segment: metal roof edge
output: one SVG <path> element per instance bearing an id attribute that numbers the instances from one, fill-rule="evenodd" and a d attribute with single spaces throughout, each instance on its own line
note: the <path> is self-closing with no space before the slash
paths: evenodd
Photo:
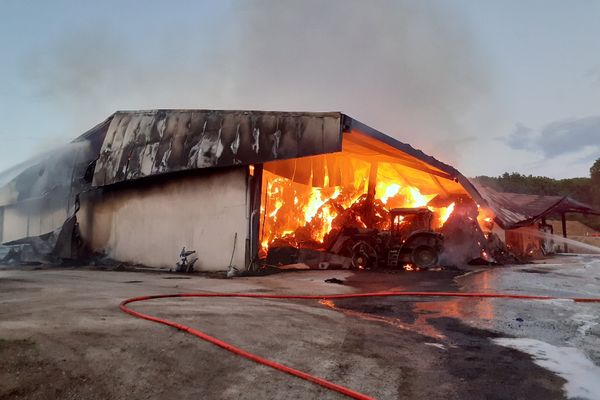
<path id="1" fill-rule="evenodd" d="M 346 114 L 342 113 L 342 130 L 348 132 L 353 128 L 374 138 L 386 144 L 412 156 L 447 173 L 454 178 L 456 182 L 460 183 L 479 205 L 488 205 L 487 202 L 470 181 L 455 168 L 436 159 L 435 157 L 428 155 L 421 150 L 417 149 L 406 143 L 400 141 L 351 117 Z"/>

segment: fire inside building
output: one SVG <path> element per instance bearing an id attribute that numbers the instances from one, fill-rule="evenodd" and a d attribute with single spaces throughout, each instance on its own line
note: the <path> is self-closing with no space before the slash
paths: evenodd
<path id="1" fill-rule="evenodd" d="M 488 261 L 506 250 L 492 231 L 501 221 L 474 185 L 457 170 L 342 113 L 187 110 L 120 111 L 64 147 L 13 168 L 0 176 L 0 237 L 11 252 L 4 258 L 60 260 L 97 257 L 153 267 L 170 267 L 180 254 L 184 256 L 195 250 L 197 270 L 251 269 L 258 266 L 302 263 L 311 267 L 376 268 L 410 268 L 461 263 L 476 259 Z"/>

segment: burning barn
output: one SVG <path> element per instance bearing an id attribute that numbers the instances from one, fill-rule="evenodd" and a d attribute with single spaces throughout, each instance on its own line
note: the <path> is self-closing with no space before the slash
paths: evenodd
<path id="1" fill-rule="evenodd" d="M 34 255 L 57 258 L 78 258 L 100 253 L 115 260 L 158 267 L 172 266 L 182 247 L 196 250 L 201 270 L 225 270 L 229 265 L 243 269 L 262 262 L 283 263 L 312 259 L 321 263 L 352 261 L 356 267 L 373 263 L 373 254 L 382 252 L 378 247 L 386 241 L 386 255 L 375 254 L 381 264 L 410 262 L 414 256 L 427 263 L 437 262 L 437 255 L 424 247 L 466 247 L 469 257 L 479 257 L 486 240 L 480 228 L 491 224 L 493 215 L 483 208 L 486 203 L 473 185 L 455 169 L 342 113 L 262 112 L 262 111 L 154 110 L 117 112 L 67 146 L 0 175 L 0 232 L 3 243 Z M 400 247 L 389 244 L 390 237 L 410 233 L 429 233 L 414 245 L 422 251 L 402 256 Z M 397 244 L 407 246 L 406 234 Z"/>

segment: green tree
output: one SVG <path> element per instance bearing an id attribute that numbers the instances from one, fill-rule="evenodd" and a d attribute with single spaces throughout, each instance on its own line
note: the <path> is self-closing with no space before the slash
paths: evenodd
<path id="1" fill-rule="evenodd" d="M 598 158 L 594 163 L 590 169 L 590 175 L 591 179 L 594 184 L 599 184 L 600 186 L 600 158 Z"/>
<path id="2" fill-rule="evenodd" d="M 590 169 L 591 187 L 592 204 L 597 208 L 600 209 L 600 157 L 594 163 Z M 596 217 L 597 220 L 600 221 L 600 217 Z"/>

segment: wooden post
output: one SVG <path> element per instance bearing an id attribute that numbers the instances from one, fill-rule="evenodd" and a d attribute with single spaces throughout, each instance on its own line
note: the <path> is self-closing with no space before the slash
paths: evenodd
<path id="1" fill-rule="evenodd" d="M 374 201 L 376 192 L 376 188 L 378 167 L 378 163 L 379 162 L 375 161 L 371 163 L 368 181 L 367 204 L 368 209 L 367 210 L 367 221 L 365 221 L 368 228 L 371 228 L 373 223 L 372 216 L 374 207 L 373 206 Z"/>
<path id="2" fill-rule="evenodd" d="M 261 223 L 261 215 L 260 211 L 262 199 L 261 199 L 263 179 L 263 164 L 255 164 L 253 170 L 252 168 L 253 174 L 249 176 L 249 191 L 250 197 L 249 202 L 250 206 L 249 213 L 249 235 L 246 253 L 246 257 L 247 267 L 254 268 L 253 264 L 258 261 L 258 256 L 260 245 Z"/>
<path id="3" fill-rule="evenodd" d="M 566 224 L 566 217 L 565 213 L 562 213 L 561 216 L 562 227 L 563 237 L 566 238 L 567 238 Z M 564 252 L 567 253 L 568 251 L 568 246 L 565 240 L 564 247 Z"/>
<path id="4" fill-rule="evenodd" d="M 369 176 L 368 181 L 368 192 L 367 194 L 370 201 L 373 201 L 375 196 L 376 184 L 378 167 L 378 163 L 376 162 L 372 162 L 370 168 Z"/>

